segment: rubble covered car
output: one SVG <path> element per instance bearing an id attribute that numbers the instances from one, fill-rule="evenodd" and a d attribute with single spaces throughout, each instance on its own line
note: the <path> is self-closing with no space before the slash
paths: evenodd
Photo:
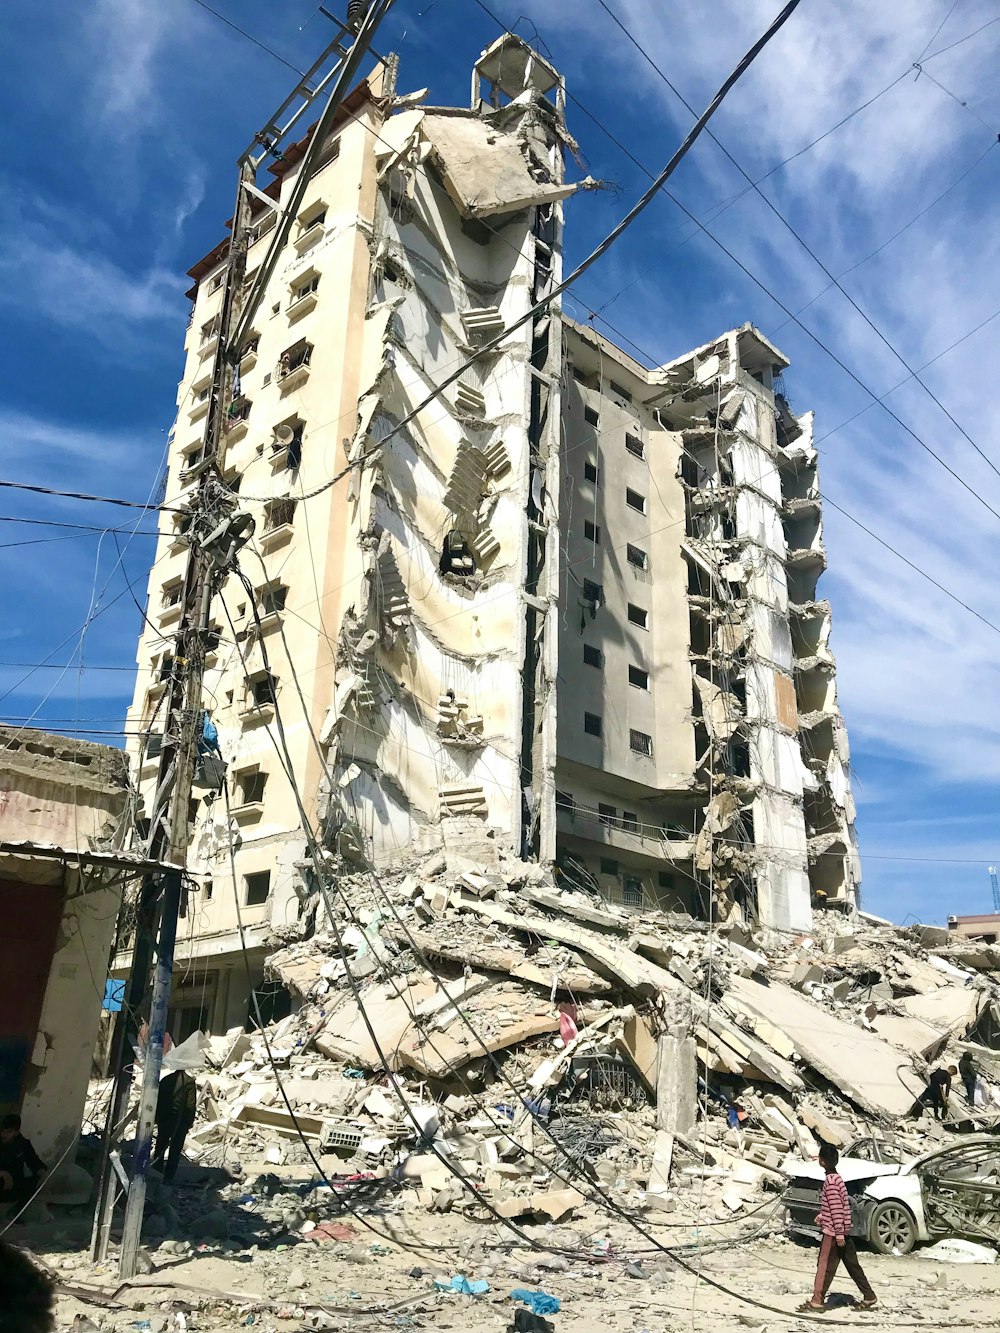
<path id="1" fill-rule="evenodd" d="M 841 1155 L 838 1170 L 846 1185 L 852 1213 L 851 1236 L 865 1240 L 881 1254 L 905 1255 L 918 1243 L 947 1236 L 983 1241 L 996 1246 L 1000 1240 L 1000 1140 L 990 1137 L 978 1137 L 902 1161 L 889 1141 L 867 1138 L 854 1141 Z M 819 1163 L 788 1156 L 781 1169 L 790 1180 L 783 1199 L 791 1232 L 819 1237 L 816 1221 L 824 1172 Z"/>

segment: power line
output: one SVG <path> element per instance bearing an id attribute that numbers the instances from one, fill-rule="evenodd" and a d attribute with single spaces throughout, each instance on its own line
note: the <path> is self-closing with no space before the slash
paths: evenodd
<path id="1" fill-rule="evenodd" d="M 796 229 L 713 132 L 708 129 L 707 134 L 759 196 L 773 215 L 777 218 L 844 297 L 884 345 L 897 359 L 996 475 L 1000 479 L 1000 470 L 961 424 L 956 419 L 873 320 L 851 295 Z M 606 0 L 597 1 L 631 44 L 687 110 L 692 111 L 691 106 L 663 70 L 654 60 L 610 7 Z M 1000 520 L 1000 512 L 988 505 L 971 486 L 965 487 Z M 933 454 L 943 466 L 948 467 L 941 458 Z"/>
<path id="2" fill-rule="evenodd" d="M 264 51 L 301 78 L 304 76 L 304 72 L 277 52 L 208 4 L 203 0 L 193 0 L 196 4 L 260 49 Z"/>
<path id="3" fill-rule="evenodd" d="M 0 488 L 10 489 L 51 496 L 93 502 L 97 502 L 147 511 L 172 512 L 182 512 L 178 508 L 162 504 L 145 503 L 120 498 L 103 496 L 86 493 L 61 490 L 39 485 L 0 479 Z"/>

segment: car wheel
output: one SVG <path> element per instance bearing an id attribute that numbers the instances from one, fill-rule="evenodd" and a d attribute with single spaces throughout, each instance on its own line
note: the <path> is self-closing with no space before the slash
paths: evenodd
<path id="1" fill-rule="evenodd" d="M 876 1251 L 882 1254 L 899 1256 L 909 1254 L 913 1249 L 917 1239 L 916 1223 L 912 1213 L 903 1204 L 890 1200 L 878 1204 L 872 1212 L 869 1223 L 868 1234 L 869 1242 Z"/>

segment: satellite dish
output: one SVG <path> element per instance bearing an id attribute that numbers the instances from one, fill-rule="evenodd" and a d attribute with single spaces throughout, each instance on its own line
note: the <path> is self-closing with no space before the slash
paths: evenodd
<path id="1" fill-rule="evenodd" d="M 278 445 L 286 446 L 291 444 L 295 438 L 293 429 L 285 423 L 276 427 L 273 432 L 275 441 Z"/>

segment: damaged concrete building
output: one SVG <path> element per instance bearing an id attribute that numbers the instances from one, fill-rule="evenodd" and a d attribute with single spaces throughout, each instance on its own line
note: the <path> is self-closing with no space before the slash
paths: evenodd
<path id="1" fill-rule="evenodd" d="M 228 771 L 228 801 L 207 778 L 192 805 L 189 868 L 199 885 L 178 938 L 187 986 L 174 994 L 174 1037 L 244 1022 L 247 1002 L 237 904 L 253 970 L 262 977 L 266 941 L 296 925 L 308 896 L 299 800 L 330 851 L 350 864 L 388 865 L 441 848 L 454 866 L 489 871 L 503 855 L 557 866 L 564 879 L 631 909 L 677 909 L 718 920 L 737 915 L 780 929 L 808 929 L 812 903 L 854 905 L 859 881 L 846 735 L 837 703 L 829 605 L 816 597 L 825 559 L 811 417 L 793 415 L 781 390 L 782 354 L 749 324 L 652 370 L 551 305 L 468 366 L 456 383 L 423 405 L 450 373 L 533 309 L 561 280 L 565 200 L 595 184 L 565 177 L 576 147 L 566 126 L 564 80 L 546 60 L 508 33 L 478 59 L 470 108 L 425 106 L 422 95 L 398 96 L 385 66 L 351 92 L 315 164 L 290 235 L 239 361 L 238 393 L 228 408 L 222 475 L 257 527 L 217 605 L 205 695 Z M 166 513 L 153 569 L 129 729 L 141 733 L 134 760 L 147 805 L 156 776 L 165 681 L 185 666 L 172 657 L 187 555 L 183 513 Z M 206 465 L 204 438 L 228 247 L 226 240 L 197 264 L 167 488 L 168 505 L 182 507 Z M 268 197 L 278 205 L 292 191 L 309 135 L 274 162 Z M 259 267 L 277 214 L 259 197 L 247 272 Z M 280 709 L 294 783 L 279 761 L 271 736 Z"/>

